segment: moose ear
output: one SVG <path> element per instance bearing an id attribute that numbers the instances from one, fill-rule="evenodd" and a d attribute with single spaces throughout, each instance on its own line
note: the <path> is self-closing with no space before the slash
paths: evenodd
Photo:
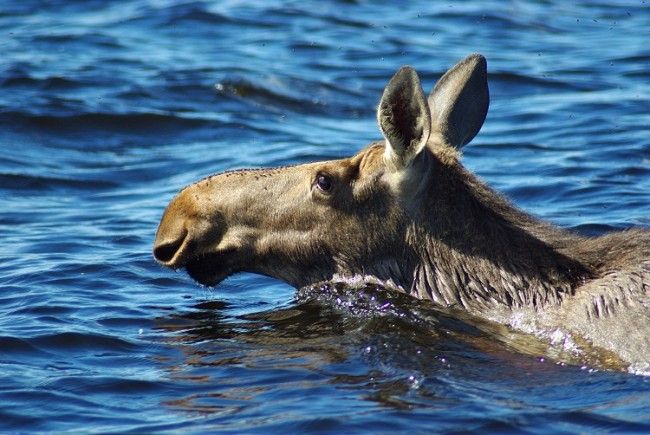
<path id="1" fill-rule="evenodd" d="M 377 116 L 379 127 L 386 140 L 386 149 L 385 153 L 386 159 L 392 163 L 396 169 L 408 166 L 416 155 L 424 148 L 429 137 L 431 124 L 429 110 L 418 76 L 414 69 L 408 66 L 404 66 L 397 71 L 384 90 L 377 112 Z"/>
<path id="2" fill-rule="evenodd" d="M 470 142 L 476 135 L 482 126 L 488 110 L 489 102 L 489 93 L 487 81 L 487 65 L 486 60 L 481 54 L 472 54 L 458 63 L 444 74 L 439 80 L 429 96 L 428 101 L 431 114 L 432 123 L 431 127 L 432 131 L 441 135 L 446 144 L 458 149 Z"/>

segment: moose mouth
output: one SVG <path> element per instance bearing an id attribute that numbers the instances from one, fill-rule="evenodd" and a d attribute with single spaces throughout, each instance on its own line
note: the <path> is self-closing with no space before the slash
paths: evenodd
<path id="1" fill-rule="evenodd" d="M 233 251 L 226 251 L 224 252 L 204 254 L 191 259 L 186 263 L 185 268 L 189 276 L 201 285 L 212 287 L 217 285 L 237 271 L 232 267 L 230 259 Z"/>

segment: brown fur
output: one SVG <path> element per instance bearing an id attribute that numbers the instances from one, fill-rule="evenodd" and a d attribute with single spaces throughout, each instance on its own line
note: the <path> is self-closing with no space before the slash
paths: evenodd
<path id="1" fill-rule="evenodd" d="M 641 370 L 650 366 L 650 231 L 638 229 L 592 238 L 581 237 L 538 220 L 514 207 L 461 166 L 459 149 L 473 138 L 482 125 L 489 101 L 485 59 L 473 54 L 448 71 L 426 100 L 414 70 L 402 67 L 388 85 L 378 108 L 378 121 L 385 140 L 372 144 L 351 158 L 275 169 L 228 172 L 204 179 L 182 190 L 166 209 L 157 233 L 154 254 L 158 262 L 173 268 L 185 267 L 198 282 L 214 285 L 235 272 L 250 271 L 277 277 L 297 287 L 342 277 L 364 277 L 439 305 L 469 312 L 473 315 L 553 340 L 562 339 L 598 348 Z M 319 177 L 330 179 L 331 189 L 325 193 L 319 186 Z"/>

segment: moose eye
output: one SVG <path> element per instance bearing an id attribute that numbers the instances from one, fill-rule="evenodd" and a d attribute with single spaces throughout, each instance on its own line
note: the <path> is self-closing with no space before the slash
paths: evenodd
<path id="1" fill-rule="evenodd" d="M 324 192 L 328 192 L 331 190 L 332 186 L 332 180 L 330 176 L 322 174 L 319 174 L 316 179 L 316 184 L 319 189 Z"/>

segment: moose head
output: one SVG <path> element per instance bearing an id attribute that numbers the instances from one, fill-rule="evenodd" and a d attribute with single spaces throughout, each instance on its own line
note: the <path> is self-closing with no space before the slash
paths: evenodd
<path id="1" fill-rule="evenodd" d="M 232 274 L 245 271 L 272 276 L 297 287 L 339 276 L 373 276 L 405 288 L 409 287 L 420 255 L 416 232 L 436 223 L 430 205 L 431 189 L 439 190 L 440 167 L 457 164 L 459 148 L 468 143 L 478 132 L 486 116 L 489 100 L 485 58 L 475 53 L 463 60 L 442 76 L 427 99 L 414 69 L 406 66 L 397 71 L 384 90 L 377 112 L 378 123 L 385 140 L 373 143 L 351 158 L 270 169 L 237 170 L 207 177 L 183 189 L 169 204 L 158 228 L 153 254 L 159 263 L 172 268 L 185 268 L 194 279 L 205 285 L 215 285 Z M 445 204 L 435 207 L 444 213 Z"/>

